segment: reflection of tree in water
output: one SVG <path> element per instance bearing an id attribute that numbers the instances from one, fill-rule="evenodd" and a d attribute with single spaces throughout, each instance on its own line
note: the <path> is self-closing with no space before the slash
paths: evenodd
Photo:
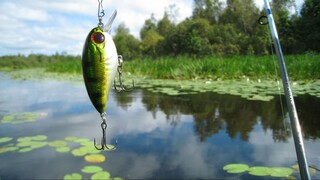
<path id="1" fill-rule="evenodd" d="M 300 120 L 301 127 L 304 133 L 304 137 L 308 139 L 315 139 L 320 138 L 320 119 L 319 115 L 320 107 L 320 98 L 316 98 L 308 95 L 306 95 L 295 99 L 297 109 L 299 118 Z"/>
<path id="2" fill-rule="evenodd" d="M 213 93 L 201 93 L 193 95 L 168 96 L 160 93 L 154 93 L 144 90 L 142 92 L 142 101 L 148 111 L 151 111 L 154 117 L 159 110 L 166 114 L 167 121 L 171 124 L 175 125 L 180 122 L 180 114 L 192 115 L 194 119 L 194 126 L 196 134 L 199 136 L 200 141 L 204 141 L 209 137 L 217 133 L 224 128 L 231 138 L 241 137 L 241 139 L 247 141 L 256 124 L 260 123 L 265 131 L 271 128 L 274 141 L 286 142 L 291 136 L 291 129 L 289 119 L 282 114 L 280 99 L 277 97 L 273 100 L 268 102 L 256 101 L 249 101 L 236 96 L 226 95 L 221 95 Z M 297 99 L 297 104 L 308 108 L 308 110 L 299 113 L 299 117 L 303 120 L 302 124 L 305 136 L 312 138 L 320 138 L 319 131 L 316 127 L 319 127 L 319 123 L 314 116 L 315 112 L 310 112 L 319 109 L 320 102 L 316 101 L 317 107 L 313 104 L 308 104 L 309 99 Z M 288 112 L 285 108 L 283 112 Z M 283 97 L 283 102 L 285 105 L 285 101 Z"/>
<path id="3" fill-rule="evenodd" d="M 180 121 L 180 112 L 179 110 L 181 106 L 179 102 L 180 102 L 178 97 L 174 96 L 170 96 L 164 95 L 160 93 L 154 93 L 146 90 L 142 90 L 143 95 L 142 98 L 142 102 L 145 106 L 148 111 L 152 112 L 153 117 L 156 118 L 156 112 L 159 110 L 163 111 L 169 124 L 173 125 L 177 125 Z"/>
<path id="4" fill-rule="evenodd" d="M 113 92 L 116 93 L 114 97 L 115 97 L 117 104 L 117 105 L 121 107 L 125 110 L 129 109 L 127 108 L 130 107 L 132 102 L 133 102 L 133 97 L 132 93 L 128 93 L 124 92 L 119 93 Z"/>

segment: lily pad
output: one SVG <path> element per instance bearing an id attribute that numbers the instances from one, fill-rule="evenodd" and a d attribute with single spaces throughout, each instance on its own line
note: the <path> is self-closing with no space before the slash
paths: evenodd
<path id="1" fill-rule="evenodd" d="M 56 151 L 62 153 L 66 153 L 70 151 L 71 149 L 68 147 L 60 147 L 56 148 Z"/>
<path id="2" fill-rule="evenodd" d="M 273 177 L 286 177 L 290 176 L 293 172 L 293 169 L 285 167 L 272 167 L 274 168 L 270 168 L 269 171 L 270 175 Z"/>
<path id="3" fill-rule="evenodd" d="M 78 148 L 73 150 L 72 149 L 72 154 L 75 156 L 84 156 L 89 152 L 84 148 Z"/>
<path id="4" fill-rule="evenodd" d="M 33 150 L 33 148 L 28 147 L 26 148 L 20 149 L 18 152 L 22 153 L 29 152 Z"/>
<path id="5" fill-rule="evenodd" d="M 270 174 L 270 168 L 262 166 L 253 166 L 255 167 L 251 167 L 249 170 L 249 174 L 256 176 L 269 176 Z"/>
<path id="6" fill-rule="evenodd" d="M 3 143 L 11 141 L 13 138 L 9 137 L 2 137 L 4 138 L 0 138 L 0 143 Z"/>
<path id="7" fill-rule="evenodd" d="M 106 159 L 104 155 L 98 154 L 94 154 L 92 155 L 88 155 L 84 157 L 87 162 L 94 163 L 101 163 L 105 161 Z"/>
<path id="8" fill-rule="evenodd" d="M 25 142 L 20 142 L 15 145 L 18 147 L 24 147 L 31 146 L 35 143 L 31 141 L 23 141 Z"/>
<path id="9" fill-rule="evenodd" d="M 52 147 L 63 147 L 67 146 L 68 143 L 65 141 L 60 140 L 56 140 L 56 141 L 49 142 L 49 144 L 48 145 Z"/>
<path id="10" fill-rule="evenodd" d="M 104 169 L 99 166 L 86 166 L 80 170 L 82 171 L 82 172 L 90 174 L 95 173 L 97 173 L 103 171 L 103 170 Z"/>
<path id="11" fill-rule="evenodd" d="M 77 173 L 71 173 L 73 174 L 68 174 L 64 176 L 64 180 L 81 180 L 82 179 L 82 175 Z"/>
<path id="12" fill-rule="evenodd" d="M 31 137 L 33 141 L 34 140 L 39 141 L 47 140 L 47 136 L 43 135 L 39 135 Z"/>
<path id="13" fill-rule="evenodd" d="M 91 142 L 90 139 L 84 138 L 79 138 L 73 141 L 79 143 L 87 142 Z"/>
<path id="14" fill-rule="evenodd" d="M 313 168 L 310 167 L 308 168 L 309 172 L 310 175 L 314 175 L 316 172 L 317 171 Z M 295 171 L 299 173 L 300 172 L 299 165 L 297 164 L 295 165 L 292 166 L 292 167 Z"/>
<path id="15" fill-rule="evenodd" d="M 33 149 L 36 149 L 41 148 L 47 145 L 49 143 L 45 142 L 33 142 L 31 146 L 29 146 Z"/>
<path id="16" fill-rule="evenodd" d="M 32 141 L 32 137 L 21 137 L 16 140 L 19 142 L 21 142 Z"/>
<path id="17" fill-rule="evenodd" d="M 29 122 L 36 122 L 34 121 L 38 120 L 36 119 L 42 115 L 30 112 L 25 112 L 21 113 L 14 113 L 10 115 L 5 116 L 3 117 L 1 122 L 3 123 L 18 124 Z"/>
<path id="18" fill-rule="evenodd" d="M 3 147 L 1 148 L 0 149 L 0 154 L 3 153 L 10 152 L 11 151 L 15 151 L 19 149 L 18 147 Z"/>
<path id="19" fill-rule="evenodd" d="M 224 165 L 223 170 L 225 170 L 229 173 L 241 173 L 245 172 L 249 170 L 249 166 L 245 164 L 229 164 L 225 166 Z"/>
<path id="20" fill-rule="evenodd" d="M 110 177 L 110 173 L 106 171 L 101 171 L 103 172 L 99 172 L 92 175 L 91 178 L 93 180 L 94 180 L 109 179 Z"/>
<path id="21" fill-rule="evenodd" d="M 82 150 L 87 152 L 89 154 L 96 154 L 101 153 L 101 151 L 96 149 L 93 144 L 89 143 L 91 144 L 88 144 L 84 146 L 81 147 Z"/>
<path id="22" fill-rule="evenodd" d="M 14 117 L 16 116 L 12 115 L 8 115 L 3 117 L 1 122 L 4 123 L 10 123 L 13 119 L 14 121 Z"/>
<path id="23" fill-rule="evenodd" d="M 65 140 L 70 141 L 74 141 L 78 139 L 77 137 L 73 136 L 72 136 L 65 137 Z"/>

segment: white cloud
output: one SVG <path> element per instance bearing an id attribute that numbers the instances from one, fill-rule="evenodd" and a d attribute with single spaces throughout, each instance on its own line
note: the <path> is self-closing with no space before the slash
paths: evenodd
<path id="1" fill-rule="evenodd" d="M 94 0 L 57 0 L 53 1 L 49 0 L 19 0 L 13 1 L 5 0 L 0 3 L 0 25 L 1 23 L 0 32 L 0 55 L 15 54 L 19 53 L 24 54 L 36 53 L 51 54 L 64 51 L 69 54 L 80 55 L 82 51 L 83 42 L 88 32 L 98 23 L 97 14 L 98 1 Z M 126 0 L 113 0 L 103 2 L 104 7 L 106 14 L 103 20 L 107 21 L 111 13 L 116 9 L 118 10 L 118 16 L 115 21 L 114 28 L 120 23 L 124 22 L 135 36 L 139 36 L 139 31 L 145 20 L 153 13 L 157 19 L 161 18 L 166 7 L 172 4 L 176 4 L 180 9 L 180 16 L 179 21 L 190 15 L 191 11 L 191 0 L 185 1 L 180 0 L 176 1 L 172 0 L 153 1 L 141 0 L 136 1 Z"/>
<path id="2" fill-rule="evenodd" d="M 0 55 L 17 54 L 19 53 L 24 54 L 37 53 L 52 54 L 65 51 L 69 54 L 80 55 L 82 51 L 83 42 L 87 34 L 98 22 L 97 16 L 98 0 L 31 0 L 2 0 L 0 3 L 0 40 Z M 153 13 L 156 19 L 161 19 L 165 10 L 171 5 L 175 4 L 178 11 L 177 23 L 183 20 L 187 17 L 190 17 L 192 13 L 193 0 L 161 0 L 157 1 L 143 0 L 111 0 L 103 2 L 106 15 L 103 19 L 104 23 L 114 10 L 118 9 L 118 15 L 114 23 L 113 28 L 117 27 L 120 23 L 124 22 L 134 36 L 139 37 L 139 32 L 146 19 L 150 18 Z M 298 7 L 304 0 L 297 0 Z M 254 0 L 261 6 L 262 0 Z"/>

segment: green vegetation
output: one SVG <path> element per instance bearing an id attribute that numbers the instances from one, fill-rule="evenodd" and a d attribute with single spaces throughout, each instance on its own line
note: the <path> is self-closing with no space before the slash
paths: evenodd
<path id="1" fill-rule="evenodd" d="M 266 176 L 270 176 L 276 178 L 283 178 L 294 179 L 293 175 L 292 177 L 291 175 L 294 173 L 299 173 L 299 169 L 298 165 L 295 165 L 291 167 L 275 167 L 257 166 L 249 167 L 248 165 L 244 164 L 228 164 L 223 167 L 223 170 L 227 171 L 227 173 L 235 174 L 246 173 L 247 173 L 253 176 L 259 176 L 261 177 Z M 315 174 L 315 169 L 311 168 L 309 168 L 310 174 L 313 175 Z"/>
<path id="2" fill-rule="evenodd" d="M 72 56 L 63 54 L 61 55 L 57 53 L 57 54 L 50 56 L 38 54 L 31 54 L 28 56 L 19 55 L 15 56 L 13 55 L 9 56 L 1 56 L 0 59 L 0 69 L 14 69 L 33 68 L 43 68 L 49 66 L 59 66 L 60 61 L 67 62 L 63 60 L 67 60 L 74 61 L 80 60 L 80 56 Z M 79 67 L 80 71 L 79 72 L 82 70 Z"/>
<path id="3" fill-rule="evenodd" d="M 134 75 L 142 76 L 146 76 L 153 79 L 232 79 L 242 79 L 248 77 L 252 79 L 277 79 L 277 73 L 279 76 L 277 58 L 272 56 L 236 56 L 232 57 L 228 57 L 224 58 L 220 57 L 207 57 L 199 59 L 195 59 L 186 57 L 172 58 L 162 58 L 158 60 L 147 59 L 140 61 L 125 62 L 124 67 L 124 72 L 129 72 Z M 290 78 L 297 80 L 314 79 L 320 79 L 320 66 L 319 55 L 307 54 L 305 55 L 290 55 L 285 57 Z"/>
<path id="4" fill-rule="evenodd" d="M 123 24 L 118 26 L 114 40 L 120 54 L 128 60 L 134 60 L 143 57 L 162 57 L 166 56 L 175 57 L 181 56 L 200 57 L 209 57 L 215 55 L 224 56 L 247 55 L 268 55 L 272 54 L 271 45 L 271 37 L 269 27 L 259 25 L 258 21 L 259 17 L 266 14 L 264 9 L 259 9 L 256 5 L 253 0 L 227 0 L 226 2 L 221 0 L 194 0 L 192 16 L 187 18 L 181 22 L 176 23 L 175 18 L 178 14 L 178 7 L 170 6 L 164 13 L 162 19 L 156 19 L 153 14 L 145 22 L 140 31 L 140 40 L 129 34 L 130 30 Z M 320 48 L 319 44 L 320 38 L 320 8 L 320 0 L 305 0 L 300 12 L 296 8 L 292 0 L 273 0 L 271 6 L 283 50 L 285 54 L 299 54 L 311 51 L 320 52 Z"/>
<path id="5" fill-rule="evenodd" d="M 125 76 L 130 74 L 136 76 L 152 79 L 167 79 L 186 80 L 209 79 L 213 80 L 220 79 L 244 79 L 248 78 L 253 79 L 265 79 L 274 80 L 279 78 L 278 62 L 276 56 L 245 56 L 219 57 L 215 56 L 199 58 L 193 58 L 186 56 L 181 56 L 177 57 L 169 57 L 156 59 L 148 58 L 143 60 L 125 61 L 123 69 Z M 49 57 L 51 56 L 38 55 L 36 59 L 32 55 L 27 57 L 21 56 L 10 56 L 0 57 L 0 66 L 2 70 L 23 69 L 33 68 L 37 67 L 44 68 L 46 72 L 66 73 L 79 75 L 82 73 L 81 68 L 81 62 L 80 57 L 64 56 L 54 57 L 56 56 Z M 320 79 L 320 54 L 307 53 L 302 55 L 289 55 L 285 57 L 287 67 L 290 78 L 294 80 L 305 80 Z"/>
<path id="6" fill-rule="evenodd" d="M 56 153 L 72 153 L 76 159 L 85 155 L 84 160 L 89 163 L 99 164 L 105 161 L 106 157 L 102 155 L 102 151 L 96 150 L 93 145 L 93 142 L 88 139 L 80 138 L 72 136 L 65 137 L 65 140 L 58 140 L 48 141 L 49 138 L 45 135 L 39 135 L 15 138 L 15 142 L 13 142 L 14 138 L 12 137 L 0 137 L 0 154 L 12 152 L 25 153 L 29 153 L 49 146 L 56 149 Z M 123 179 L 119 177 L 111 178 L 111 174 L 100 166 L 86 165 L 81 170 L 81 172 L 77 173 L 73 173 L 64 175 L 63 179 L 116 179 L 120 180 Z M 75 151 L 81 149 L 82 153 L 81 155 L 74 153 Z"/>
<path id="7" fill-rule="evenodd" d="M 228 0 L 225 5 L 219 0 L 194 0 L 194 4 L 192 16 L 177 24 L 175 20 L 178 9 L 173 5 L 165 11 L 162 19 L 158 20 L 152 15 L 145 22 L 140 31 L 140 40 L 129 33 L 129 29 L 123 23 L 118 26 L 114 39 L 119 54 L 123 55 L 125 62 L 123 71 L 128 74 L 155 79 L 174 79 L 178 80 L 203 79 L 241 79 L 245 78 L 256 79 L 277 79 L 279 75 L 276 58 L 270 47 L 272 43 L 268 26 L 260 26 L 256 19 L 265 14 L 264 10 L 258 8 L 252 0 Z M 293 1 L 287 0 L 272 1 L 273 14 L 277 25 L 282 46 L 285 56 L 288 72 L 291 79 L 296 80 L 303 80 L 320 79 L 319 43 L 320 39 L 319 14 L 320 1 L 314 0 L 305 0 L 300 12 L 290 13 L 294 7 Z M 0 56 L 0 70 L 7 70 L 29 68 L 43 68 L 47 72 L 67 73 L 76 75 L 81 73 L 81 65 L 80 56 L 73 56 L 56 54 L 52 56 L 38 55 L 32 54 L 28 56 Z"/>

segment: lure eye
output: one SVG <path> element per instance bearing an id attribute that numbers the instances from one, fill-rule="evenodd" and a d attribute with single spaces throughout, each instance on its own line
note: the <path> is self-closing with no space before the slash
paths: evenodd
<path id="1" fill-rule="evenodd" d="M 94 41 L 95 43 L 100 44 L 104 42 L 105 41 L 105 37 L 102 33 L 98 32 L 99 33 L 94 33 L 92 36 L 93 43 Z"/>

